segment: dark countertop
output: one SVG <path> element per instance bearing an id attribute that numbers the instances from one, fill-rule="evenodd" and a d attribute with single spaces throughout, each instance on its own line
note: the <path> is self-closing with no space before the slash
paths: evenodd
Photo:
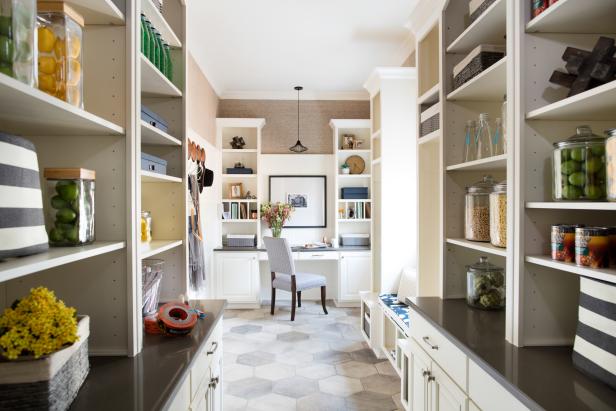
<path id="1" fill-rule="evenodd" d="M 573 367 L 571 357 L 572 347 L 517 347 L 505 341 L 505 312 L 482 311 L 470 308 L 463 299 L 455 299 L 443 300 L 437 297 L 419 297 L 407 299 L 407 303 L 462 350 L 474 361 L 532 410 L 564 411 L 568 410 L 583 411 L 601 411 L 616 410 L 616 391 L 601 383 L 586 376 Z"/>
<path id="2" fill-rule="evenodd" d="M 342 246 L 344 247 L 332 248 L 334 247 L 320 248 L 291 247 L 293 252 L 341 252 L 364 251 L 369 251 L 371 250 L 370 246 Z M 234 247 L 222 246 L 224 247 L 215 248 L 214 251 L 217 252 L 266 252 L 266 248 L 250 247 Z"/>
<path id="3" fill-rule="evenodd" d="M 226 304 L 226 300 L 198 300 L 190 303 L 206 313 L 207 317 L 199 322 L 188 337 L 169 337 L 144 334 L 144 348 L 140 354 L 132 358 L 126 357 L 90 357 L 91 370 L 70 409 L 74 411 L 82 410 L 95 411 L 111 410 L 118 411 L 126 410 L 147 411 L 155 411 L 165 409 L 174 396 L 200 350 L 221 318 Z"/>

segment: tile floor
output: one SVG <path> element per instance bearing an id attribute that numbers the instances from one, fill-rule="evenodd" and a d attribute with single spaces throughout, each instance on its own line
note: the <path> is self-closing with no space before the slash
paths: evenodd
<path id="1" fill-rule="evenodd" d="M 400 379 L 387 360 L 378 360 L 364 341 L 359 329 L 359 308 L 337 308 L 328 303 L 329 316 L 324 315 L 319 303 L 305 301 L 297 311 L 295 322 L 290 322 L 290 303 L 279 302 L 274 316 L 270 315 L 268 306 L 255 310 L 227 310 L 224 317 L 224 335 L 223 342 L 224 360 L 223 379 L 225 383 L 223 404 L 225 411 L 245 410 L 250 411 L 284 411 L 288 410 L 309 411 L 389 411 L 401 409 L 399 399 Z"/>

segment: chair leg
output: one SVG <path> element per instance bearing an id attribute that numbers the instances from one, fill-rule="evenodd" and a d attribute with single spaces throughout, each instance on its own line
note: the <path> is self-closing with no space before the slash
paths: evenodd
<path id="1" fill-rule="evenodd" d="M 275 307 L 276 289 L 273 287 L 272 286 L 271 293 L 271 315 L 274 315 Z"/>
<path id="2" fill-rule="evenodd" d="M 291 317 L 291 321 L 294 321 L 295 317 L 296 305 L 296 292 L 294 291 L 292 291 L 292 298 Z"/>
<path id="3" fill-rule="evenodd" d="M 297 306 L 300 307 L 301 307 L 301 291 L 297 291 L 297 302 L 298 302 Z"/>
<path id="4" fill-rule="evenodd" d="M 326 315 L 328 315 L 328 312 L 326 308 L 326 288 L 327 287 L 323 286 L 321 288 L 321 301 L 323 310 Z"/>

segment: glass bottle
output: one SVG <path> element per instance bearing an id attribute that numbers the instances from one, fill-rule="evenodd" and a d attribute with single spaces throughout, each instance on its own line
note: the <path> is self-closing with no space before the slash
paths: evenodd
<path id="1" fill-rule="evenodd" d="M 149 40 L 150 44 L 148 58 L 152 63 L 153 64 L 155 64 L 155 58 L 156 42 L 154 32 L 155 34 L 155 30 L 151 23 L 152 22 L 148 22 L 149 36 Z"/>
<path id="2" fill-rule="evenodd" d="M 161 73 L 165 73 L 165 59 L 163 42 L 160 34 L 157 30 L 156 33 L 156 40 L 158 49 L 157 54 L 157 67 Z"/>
<path id="3" fill-rule="evenodd" d="M 476 122 L 473 120 L 469 120 L 466 125 L 464 149 L 464 157 L 463 161 L 467 162 L 475 160 L 476 150 L 475 144 L 476 126 Z"/>
<path id="4" fill-rule="evenodd" d="M 492 151 L 493 155 L 500 155 L 505 153 L 505 146 L 504 142 L 503 129 L 502 120 L 498 117 L 495 122 L 495 128 L 494 133 L 492 137 Z"/>
<path id="5" fill-rule="evenodd" d="M 479 119 L 479 124 L 475 140 L 476 152 L 476 160 L 488 158 L 494 155 L 492 149 L 492 136 L 489 123 L 489 115 L 486 113 L 481 113 Z"/>
<path id="6" fill-rule="evenodd" d="M 507 153 L 507 142 L 508 144 L 507 137 L 507 103 L 507 96 L 505 93 L 504 98 L 504 100 L 501 108 L 502 130 L 503 150 L 503 154 Z"/>
<path id="7" fill-rule="evenodd" d="M 164 41 L 164 46 L 166 61 L 166 72 L 165 74 L 167 78 L 171 81 L 172 81 L 173 75 L 173 65 L 171 57 L 171 50 L 169 45 L 165 42 Z"/>
<path id="8" fill-rule="evenodd" d="M 142 32 L 141 49 L 143 55 L 147 57 L 149 54 L 150 41 L 148 28 L 149 22 L 143 13 L 142 15 L 141 13 L 141 28 Z"/>

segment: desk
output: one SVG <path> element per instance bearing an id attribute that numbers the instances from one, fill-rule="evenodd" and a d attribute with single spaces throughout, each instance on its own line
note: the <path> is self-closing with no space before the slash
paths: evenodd
<path id="1" fill-rule="evenodd" d="M 269 280 L 270 276 L 267 260 L 267 253 L 265 249 L 254 247 L 248 248 L 222 247 L 214 250 L 215 264 L 215 271 L 213 277 L 215 297 L 228 300 L 228 309 L 259 308 L 263 300 L 261 295 L 269 295 L 271 285 Z M 359 306 L 359 292 L 371 290 L 372 267 L 370 247 L 347 247 L 312 249 L 301 247 L 292 248 L 294 260 L 299 264 L 331 264 L 335 273 L 335 280 L 328 276 L 328 296 L 333 296 L 334 302 L 337 306 L 352 307 Z M 304 269 L 298 267 L 298 271 L 304 271 L 311 272 L 310 268 Z M 304 299 L 310 299 L 309 291 Z M 316 274 L 322 270 L 314 270 Z"/>

